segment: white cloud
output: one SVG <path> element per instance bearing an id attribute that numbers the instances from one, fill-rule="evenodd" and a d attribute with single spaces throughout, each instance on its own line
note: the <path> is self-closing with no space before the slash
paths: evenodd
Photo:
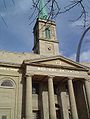
<path id="1" fill-rule="evenodd" d="M 90 62 L 90 50 L 89 50 L 82 52 L 80 56 L 80 62 Z M 75 61 L 76 59 L 76 54 L 72 54 L 69 58 Z"/>
<path id="2" fill-rule="evenodd" d="M 76 54 L 71 54 L 73 55 L 69 56 L 70 59 L 75 61 L 76 59 Z"/>
<path id="3" fill-rule="evenodd" d="M 85 20 L 82 19 L 78 20 L 74 22 L 72 22 L 71 26 L 74 27 L 79 27 L 77 26 L 82 27 L 84 25 L 84 21 Z M 87 24 L 87 27 L 89 23 L 90 25 L 90 18 L 87 18 L 86 26 Z"/>
<path id="4" fill-rule="evenodd" d="M 74 22 L 70 25 L 73 27 L 79 26 L 83 26 L 83 20 L 79 20 Z"/>
<path id="5" fill-rule="evenodd" d="M 85 61 L 90 62 L 90 50 L 86 51 L 85 50 L 82 54 L 81 52 L 81 61 Z"/>

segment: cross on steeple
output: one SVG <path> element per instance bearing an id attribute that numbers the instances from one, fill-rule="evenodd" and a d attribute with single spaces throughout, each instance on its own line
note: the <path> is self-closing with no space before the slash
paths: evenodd
<path id="1" fill-rule="evenodd" d="M 46 7 L 45 0 L 39 0 L 39 14 L 38 18 L 41 19 L 46 20 L 48 16 L 46 11 Z"/>

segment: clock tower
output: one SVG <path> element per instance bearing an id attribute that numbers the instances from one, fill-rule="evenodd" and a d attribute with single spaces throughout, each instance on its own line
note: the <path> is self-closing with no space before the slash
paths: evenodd
<path id="1" fill-rule="evenodd" d="M 39 12 L 37 20 L 33 30 L 34 36 L 34 45 L 33 49 L 34 53 L 36 53 L 42 55 L 49 56 L 54 55 L 58 55 L 59 53 L 59 42 L 57 41 L 56 32 L 56 25 L 54 21 L 48 20 L 48 16 L 46 10 L 44 0 L 40 0 L 39 5 Z"/>

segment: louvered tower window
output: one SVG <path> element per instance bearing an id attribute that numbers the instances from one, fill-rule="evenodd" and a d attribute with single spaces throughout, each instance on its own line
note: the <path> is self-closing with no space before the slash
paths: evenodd
<path id="1" fill-rule="evenodd" d="M 47 27 L 45 30 L 45 38 L 50 39 L 51 38 L 50 29 Z"/>

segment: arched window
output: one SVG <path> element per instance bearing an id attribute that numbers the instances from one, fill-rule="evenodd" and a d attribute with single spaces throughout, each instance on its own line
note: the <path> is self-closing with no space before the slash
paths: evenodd
<path id="1" fill-rule="evenodd" d="M 48 39 L 52 38 L 51 37 L 50 33 L 50 29 L 47 27 L 45 30 L 45 37 Z"/>
<path id="2" fill-rule="evenodd" d="M 4 80 L 1 84 L 1 86 L 6 87 L 13 87 L 13 82 L 10 80 Z"/>

